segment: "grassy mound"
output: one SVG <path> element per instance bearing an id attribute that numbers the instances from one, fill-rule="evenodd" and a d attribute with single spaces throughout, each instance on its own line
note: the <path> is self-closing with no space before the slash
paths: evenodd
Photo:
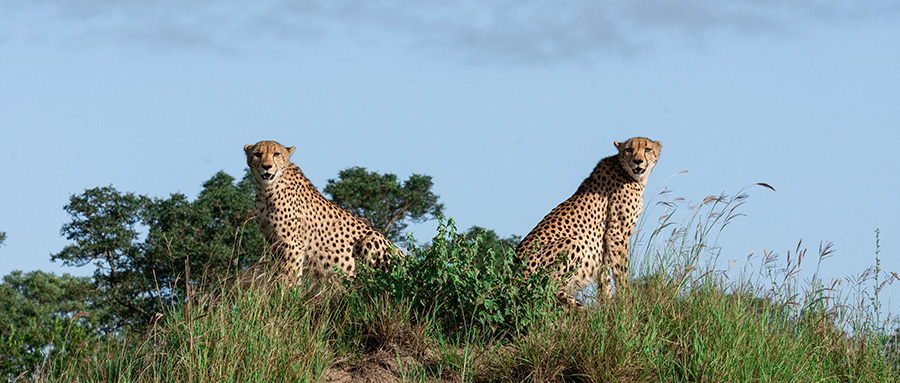
<path id="1" fill-rule="evenodd" d="M 586 308 L 571 313 L 557 305 L 554 293 L 558 287 L 545 273 L 524 278 L 511 253 L 485 249 L 480 238 L 464 237 L 451 224 L 443 225 L 429 246 L 415 249 L 388 274 L 363 270 L 354 280 L 315 295 L 305 287 L 284 288 L 273 282 L 220 288 L 164 315 L 146 335 L 134 336 L 123 334 L 99 349 L 81 349 L 49 362 L 39 380 L 54 382 L 392 382 L 408 381 L 538 382 L 709 382 L 734 381 L 821 382 L 896 382 L 900 377 L 887 353 L 885 327 L 877 318 L 877 303 L 855 307 L 834 301 L 841 294 L 815 278 L 802 284 L 791 262 L 775 268 L 768 253 L 762 268 L 768 280 L 717 271 L 718 249 L 709 239 L 735 216 L 733 210 L 743 202 L 741 196 L 711 198 L 696 206 L 680 225 L 672 225 L 668 209 L 655 229 L 635 238 L 645 243 L 632 269 L 638 271 L 629 288 L 619 290 L 611 301 L 585 297 Z M 825 245 L 818 256 L 820 261 L 831 253 Z"/>

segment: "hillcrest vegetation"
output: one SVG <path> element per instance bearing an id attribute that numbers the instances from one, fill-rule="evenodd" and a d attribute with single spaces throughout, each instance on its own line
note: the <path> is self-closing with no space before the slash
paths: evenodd
<path id="1" fill-rule="evenodd" d="M 880 249 L 872 256 L 873 267 L 848 286 L 814 276 L 800 280 L 801 265 L 825 263 L 834 251 L 826 242 L 813 255 L 799 245 L 785 254 L 765 253 L 751 256 L 738 266 L 722 265 L 728 245 L 716 243 L 721 231 L 739 216 L 750 190 L 773 189 L 760 183 L 728 195 L 708 196 L 695 203 L 672 197 L 668 190 L 646 196 L 645 210 L 631 244 L 631 278 L 629 288 L 618 288 L 613 299 L 594 296 L 589 289 L 579 297 L 584 307 L 568 311 L 557 302 L 558 285 L 547 271 L 525 275 L 513 252 L 521 237 L 504 238 L 483 226 L 458 230 L 453 220 L 442 216 L 443 206 L 432 190 L 431 176 L 414 175 L 402 182 L 395 176 L 350 167 L 326 185 L 322 194 L 405 247 L 407 257 L 395 260 L 392 272 L 384 273 L 361 266 L 357 276 L 316 292 L 305 284 L 285 288 L 269 271 L 274 259 L 252 216 L 255 189 L 247 172 L 240 181 L 222 172 L 214 175 L 195 199 L 176 193 L 162 199 L 117 190 L 111 186 L 93 188 L 72 196 L 65 209 L 72 219 L 60 231 L 71 243 L 50 257 L 69 266 L 94 266 L 93 277 L 77 277 L 40 272 L 12 272 L 0 282 L 0 376 L 9 381 L 64 382 L 421 382 L 900 382 L 900 346 L 896 319 L 883 311 L 880 293 L 897 275 L 879 269 Z M 423 243 L 402 234 L 409 223 L 439 219 L 437 232 Z"/>

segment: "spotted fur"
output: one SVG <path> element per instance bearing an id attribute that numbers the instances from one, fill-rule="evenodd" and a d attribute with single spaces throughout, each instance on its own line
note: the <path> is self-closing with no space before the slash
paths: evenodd
<path id="1" fill-rule="evenodd" d="M 614 142 L 619 154 L 602 159 L 573 195 L 546 215 L 516 248 L 517 257 L 526 264 L 528 273 L 538 269 L 555 266 L 557 279 L 570 274 L 559 297 L 567 306 L 578 305 L 572 296 L 596 280 L 600 291 L 604 291 L 607 297 L 612 297 L 612 281 L 618 290 L 626 286 L 628 277 L 628 250 L 629 240 L 643 205 L 643 194 L 648 176 L 657 161 L 662 143 L 641 137 L 634 137 L 622 143 Z M 613 277 L 611 282 L 608 274 L 611 268 Z"/>
<path id="2" fill-rule="evenodd" d="M 375 268 L 386 269 L 390 263 L 390 257 L 400 253 L 396 246 L 382 235 L 368 226 L 361 220 L 327 200 L 311 183 L 297 166 L 290 162 L 290 156 L 296 151 L 294 147 L 286 148 L 275 141 L 262 141 L 252 145 L 248 144 L 244 148 L 248 164 L 256 185 L 255 217 L 263 234 L 273 246 L 281 267 L 283 279 L 290 283 L 298 283 L 303 276 L 311 276 L 313 281 L 317 283 L 332 276 L 334 268 L 351 277 L 356 271 L 358 262 L 366 261 Z"/>

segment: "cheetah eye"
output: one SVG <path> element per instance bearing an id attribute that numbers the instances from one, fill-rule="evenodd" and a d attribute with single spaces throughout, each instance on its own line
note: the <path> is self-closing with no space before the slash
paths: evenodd
<path id="1" fill-rule="evenodd" d="M 275 157 L 281 156 L 280 155 L 280 153 L 278 152 L 276 152 L 272 155 Z"/>
<path id="2" fill-rule="evenodd" d="M 626 147 L 625 152 L 630 154 L 631 152 L 632 154 L 633 150 L 632 148 L 627 148 Z"/>
<path id="3" fill-rule="evenodd" d="M 653 150 L 650 148 L 645 148 L 645 149 L 644 151 L 649 153 L 650 152 Z"/>
<path id="4" fill-rule="evenodd" d="M 262 154 L 260 152 L 256 152 L 255 154 L 254 152 L 254 156 L 257 158 L 261 158 Z"/>

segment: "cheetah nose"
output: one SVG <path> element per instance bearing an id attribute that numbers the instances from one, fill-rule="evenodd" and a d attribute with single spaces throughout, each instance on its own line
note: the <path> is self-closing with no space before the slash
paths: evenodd
<path id="1" fill-rule="evenodd" d="M 262 165 L 262 167 L 264 170 L 268 170 L 273 167 L 272 166 L 272 165 Z"/>
<path id="2" fill-rule="evenodd" d="M 639 159 L 634 159 L 633 162 L 634 164 L 639 165 L 643 163 L 643 160 Z"/>

